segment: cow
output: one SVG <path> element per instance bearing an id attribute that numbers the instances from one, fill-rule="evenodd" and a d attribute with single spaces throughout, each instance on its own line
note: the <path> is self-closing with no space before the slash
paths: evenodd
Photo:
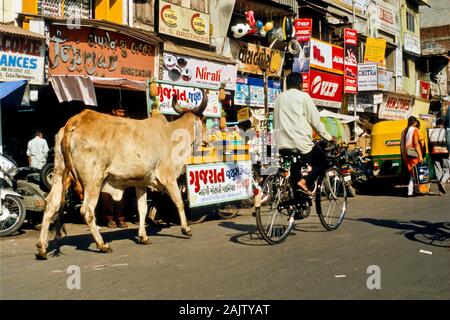
<path id="1" fill-rule="evenodd" d="M 103 241 L 95 222 L 95 209 L 101 192 L 109 193 L 115 201 L 120 201 L 126 187 L 135 187 L 139 216 L 138 244 L 150 244 L 145 228 L 145 219 L 147 212 L 147 188 L 153 191 L 166 191 L 176 206 L 180 220 L 182 234 L 191 238 L 192 232 L 187 223 L 183 202 L 177 181 L 185 165 L 187 158 L 192 154 L 193 146 L 208 142 L 202 117 L 203 112 L 207 105 L 207 92 L 203 90 L 203 97 L 199 106 L 193 109 L 181 108 L 175 94 L 172 100 L 172 107 L 182 117 L 169 123 L 163 115 L 158 115 L 142 120 L 138 120 L 116 117 L 91 110 L 85 110 L 69 119 L 59 131 L 55 139 L 55 160 L 54 183 L 46 200 L 47 204 L 37 245 L 36 259 L 46 260 L 50 224 L 62 210 L 67 190 L 72 185 L 82 200 L 80 211 L 86 222 L 100 252 L 112 252 L 111 247 Z"/>

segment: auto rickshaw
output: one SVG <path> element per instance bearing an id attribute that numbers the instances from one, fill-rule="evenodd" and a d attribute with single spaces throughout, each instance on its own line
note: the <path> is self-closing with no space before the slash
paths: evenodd
<path id="1" fill-rule="evenodd" d="M 408 171 L 403 168 L 403 162 L 400 149 L 401 135 L 402 131 L 407 127 L 407 120 L 388 120 L 377 123 L 373 127 L 371 138 L 371 154 L 373 169 L 372 176 L 371 178 L 388 180 L 396 184 L 407 182 L 409 179 Z M 420 120 L 420 138 L 424 140 L 424 148 L 425 150 L 424 161 L 429 164 L 430 172 L 430 176 L 433 176 L 434 172 L 428 151 L 428 137 L 427 133 L 428 125 L 427 121 Z"/>

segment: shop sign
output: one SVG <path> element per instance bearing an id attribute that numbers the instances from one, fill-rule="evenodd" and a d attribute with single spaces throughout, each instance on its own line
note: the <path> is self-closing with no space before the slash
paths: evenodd
<path id="1" fill-rule="evenodd" d="M 356 94 L 358 91 L 357 75 L 358 71 L 357 50 L 358 44 L 358 34 L 356 30 L 352 29 L 344 28 L 344 49 L 345 53 L 344 64 L 345 73 L 344 71 L 344 93 L 349 93 Z"/>
<path id="2" fill-rule="evenodd" d="M 380 104 L 374 101 L 374 95 L 372 94 L 358 94 L 357 97 L 357 107 L 356 111 L 358 112 L 371 113 L 376 113 L 378 108 L 378 104 Z M 352 112 L 353 112 L 354 108 L 353 107 L 353 99 L 350 99 L 348 105 L 348 110 Z"/>
<path id="3" fill-rule="evenodd" d="M 401 32 L 401 23 L 399 14 L 399 10 L 394 6 L 389 4 L 383 0 L 379 0 L 377 3 L 377 15 L 378 19 L 376 21 L 378 25 L 378 29 L 388 33 L 395 36 L 395 40 L 399 39 Z"/>
<path id="4" fill-rule="evenodd" d="M 170 2 L 159 0 L 159 33 L 183 39 L 197 42 L 210 45 L 210 18 L 209 14 L 203 13 L 184 7 L 172 4 Z"/>
<path id="5" fill-rule="evenodd" d="M 407 51 L 420 55 L 421 54 L 420 39 L 420 38 L 413 34 L 411 34 L 407 32 L 405 32 L 404 35 L 404 50 Z"/>
<path id="6" fill-rule="evenodd" d="M 248 82 L 248 78 L 244 77 L 237 77 L 236 84 L 236 89 L 234 97 L 234 103 L 235 105 L 246 106 L 250 105 L 250 88 Z"/>
<path id="7" fill-rule="evenodd" d="M 386 43 L 386 39 L 368 38 L 367 39 L 364 58 L 364 62 L 375 62 L 382 65 L 384 64 L 385 57 Z"/>
<path id="8" fill-rule="evenodd" d="M 419 86 L 420 90 L 419 95 L 422 99 L 427 100 L 429 99 L 430 89 L 430 84 L 431 83 L 420 80 L 419 81 Z"/>
<path id="9" fill-rule="evenodd" d="M 251 161 L 245 161 L 233 163 L 220 163 L 200 165 L 188 165 L 186 168 L 186 180 L 188 192 L 188 196 L 190 207 L 196 207 L 226 202 L 243 200 L 251 197 L 252 193 L 252 185 L 251 181 L 252 167 Z"/>
<path id="10" fill-rule="evenodd" d="M 311 43 L 312 29 L 312 19 L 295 19 L 294 21 L 295 35 L 299 45 L 299 54 L 294 56 L 293 63 L 292 71 L 295 72 L 301 73 L 304 80 L 303 83 L 303 90 L 308 91 L 309 89 L 309 79 Z"/>
<path id="11" fill-rule="evenodd" d="M 396 86 L 395 91 L 401 91 L 403 88 L 403 52 L 401 48 L 397 48 L 395 53 L 396 65 L 395 70 L 395 74 L 396 78 L 395 85 Z"/>
<path id="12" fill-rule="evenodd" d="M 370 1 L 368 0 L 356 0 L 355 2 L 354 0 L 355 8 L 355 12 L 356 14 L 365 16 L 367 14 L 368 6 Z M 353 8 L 352 3 L 353 5 L 353 0 L 331 0 L 331 2 L 339 6 L 340 7 L 346 8 L 347 10 L 352 11 Z"/>
<path id="13" fill-rule="evenodd" d="M 200 105 L 203 98 L 202 90 L 196 88 L 176 86 L 168 84 L 160 84 L 158 88 L 159 109 L 162 114 L 178 115 L 172 107 L 172 99 L 175 94 L 178 96 L 179 105 L 183 108 L 187 108 L 191 109 Z M 210 90 L 208 94 L 208 104 L 203 114 L 205 117 L 221 117 L 221 105 L 219 101 L 219 91 L 214 91 Z"/>
<path id="14" fill-rule="evenodd" d="M 257 78 L 249 78 L 249 84 L 250 90 L 249 88 L 250 96 L 250 106 L 253 107 L 264 107 L 264 83 L 263 79 Z"/>
<path id="15" fill-rule="evenodd" d="M 237 81 L 234 102 L 235 105 L 244 106 L 248 106 L 260 108 L 264 108 L 264 83 L 263 79 L 250 77 L 237 77 Z M 269 80 L 268 83 L 268 106 L 273 109 L 275 101 L 278 96 L 282 91 L 281 85 L 281 81 Z"/>
<path id="16" fill-rule="evenodd" d="M 163 80 L 178 85 L 192 85 L 201 88 L 218 89 L 222 81 L 226 83 L 226 90 L 236 90 L 236 84 L 237 66 L 217 63 L 195 58 L 165 52 L 163 55 L 163 62 L 161 68 L 163 68 Z"/>
<path id="17" fill-rule="evenodd" d="M 329 43 L 314 39 L 311 39 L 311 67 L 339 74 L 344 74 L 344 48 L 336 46 Z"/>
<path id="18" fill-rule="evenodd" d="M 385 91 L 389 91 L 390 86 L 393 75 L 393 72 L 389 71 L 379 68 L 378 71 L 378 90 Z"/>
<path id="19" fill-rule="evenodd" d="M 254 44 L 231 40 L 230 45 L 231 53 L 233 57 L 238 64 L 238 70 L 244 73 L 263 75 L 263 70 L 266 70 L 267 76 L 272 76 L 281 77 L 281 75 L 284 59 L 284 52 L 266 47 L 260 46 Z"/>
<path id="20" fill-rule="evenodd" d="M 410 114 L 413 100 L 413 98 L 409 97 L 405 97 L 393 95 L 387 95 L 383 98 L 384 102 L 381 105 L 379 112 L 379 118 L 389 120 L 402 120 L 408 118 Z"/>
<path id="21" fill-rule="evenodd" d="M 243 122 L 249 119 L 250 119 L 250 111 L 249 107 L 244 107 L 237 112 L 237 116 L 238 122 Z"/>
<path id="22" fill-rule="evenodd" d="M 358 91 L 374 91 L 378 90 L 378 71 L 377 73 L 378 65 L 375 63 L 359 63 L 358 66 Z"/>
<path id="23" fill-rule="evenodd" d="M 282 90 L 281 85 L 281 81 L 269 80 L 268 83 L 268 104 L 269 108 L 273 108 L 275 104 L 275 102 L 278 96 L 281 94 Z"/>
<path id="24" fill-rule="evenodd" d="M 79 29 L 69 29 L 63 26 L 50 26 L 49 70 L 49 74 L 58 75 L 85 75 L 101 77 L 122 78 L 133 80 L 144 81 L 155 74 L 155 59 L 156 49 L 154 45 L 135 39 L 123 34 L 90 27 L 83 27 Z"/>
<path id="25" fill-rule="evenodd" d="M 45 44 L 44 40 L 33 39 L 20 36 L 5 34 L 0 34 L 0 81 L 7 81 L 26 80 L 31 84 L 39 85 L 44 83 L 44 71 L 45 49 Z"/>
<path id="26" fill-rule="evenodd" d="M 309 92 L 314 101 L 316 105 L 320 106 L 337 108 L 341 108 L 343 92 L 343 77 L 339 75 L 336 75 L 315 70 L 311 69 L 310 73 L 311 79 L 310 91 Z"/>

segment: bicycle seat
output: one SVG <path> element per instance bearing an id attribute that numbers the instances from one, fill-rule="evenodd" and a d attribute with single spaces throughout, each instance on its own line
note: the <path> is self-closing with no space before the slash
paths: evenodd
<path id="1" fill-rule="evenodd" d="M 280 156 L 285 157 L 294 156 L 301 156 L 301 155 L 300 151 L 296 148 L 291 148 L 293 149 L 287 148 L 283 149 L 280 149 L 279 152 Z"/>

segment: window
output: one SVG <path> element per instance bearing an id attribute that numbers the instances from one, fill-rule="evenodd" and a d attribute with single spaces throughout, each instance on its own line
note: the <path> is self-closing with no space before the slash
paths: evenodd
<path id="1" fill-rule="evenodd" d="M 42 15 L 60 18 L 64 17 L 69 18 L 67 17 L 73 18 L 78 16 L 84 19 L 92 19 L 91 11 L 91 0 L 38 0 L 38 14 Z"/>
<path id="2" fill-rule="evenodd" d="M 154 0 L 134 0 L 134 20 L 140 22 L 151 25 L 154 25 Z"/>
<path id="3" fill-rule="evenodd" d="M 407 30 L 412 31 L 410 32 L 415 32 L 415 19 L 414 15 L 409 12 L 406 13 L 407 23 Z"/>
<path id="4" fill-rule="evenodd" d="M 403 75 L 404 77 L 408 77 L 408 78 L 410 77 L 409 68 L 408 60 L 404 55 L 403 58 Z"/>

